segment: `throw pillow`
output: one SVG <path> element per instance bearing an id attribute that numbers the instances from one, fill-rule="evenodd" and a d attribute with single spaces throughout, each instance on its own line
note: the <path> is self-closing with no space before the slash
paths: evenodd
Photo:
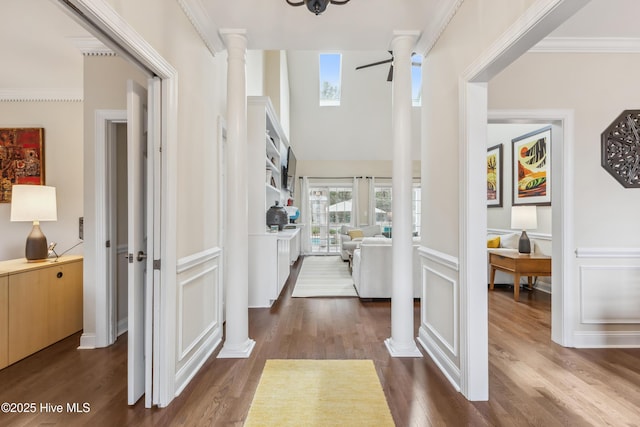
<path id="1" fill-rule="evenodd" d="M 519 244 L 519 242 L 520 234 L 516 233 L 509 233 L 511 234 L 506 234 L 501 236 L 501 247 L 506 248 L 513 249 L 517 249 Z"/>
<path id="2" fill-rule="evenodd" d="M 488 239 L 487 242 L 487 248 L 499 248 L 500 246 L 500 236 L 496 236 L 496 237 Z"/>
<path id="3" fill-rule="evenodd" d="M 351 239 L 355 239 L 360 238 L 361 240 L 364 236 L 364 234 L 362 230 L 358 229 L 353 229 L 348 232 L 348 233 L 351 238 Z"/>

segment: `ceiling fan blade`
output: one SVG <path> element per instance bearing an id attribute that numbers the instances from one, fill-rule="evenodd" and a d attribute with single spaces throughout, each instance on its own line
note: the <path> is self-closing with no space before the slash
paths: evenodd
<path id="1" fill-rule="evenodd" d="M 387 81 L 390 82 L 393 80 L 393 64 L 391 64 L 389 68 L 389 72 L 387 77 Z"/>
<path id="2" fill-rule="evenodd" d="M 385 60 L 377 62 L 364 65 L 356 67 L 355 69 L 357 70 L 365 68 L 379 65 L 392 62 L 393 59 L 387 59 L 389 60 Z"/>

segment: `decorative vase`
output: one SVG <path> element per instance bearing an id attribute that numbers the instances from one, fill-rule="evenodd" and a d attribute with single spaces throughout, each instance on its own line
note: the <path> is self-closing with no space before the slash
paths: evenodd
<path id="1" fill-rule="evenodd" d="M 266 215 L 266 222 L 267 226 L 278 225 L 278 230 L 282 230 L 284 226 L 288 223 L 288 215 L 286 210 L 284 207 L 280 206 L 278 201 L 276 201 L 274 206 L 272 206 L 267 210 Z"/>

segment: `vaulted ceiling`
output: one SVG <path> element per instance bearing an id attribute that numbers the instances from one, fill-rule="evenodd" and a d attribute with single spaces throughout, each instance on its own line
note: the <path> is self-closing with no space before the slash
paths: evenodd
<path id="1" fill-rule="evenodd" d="M 461 0 L 351 0 L 347 5 L 329 5 L 324 14 L 315 16 L 303 7 L 291 7 L 283 0 L 178 0 L 195 14 L 191 18 L 204 24 L 203 35 L 214 49 L 223 49 L 217 31 L 221 28 L 246 28 L 250 49 L 371 51 L 370 59 L 384 57 L 394 30 L 417 30 L 422 33 L 416 51 L 423 51 L 431 45 Z M 0 51 L 5 59 L 0 70 L 0 88 L 49 87 L 53 88 L 82 87 L 78 66 L 81 62 L 78 50 L 70 38 L 89 35 L 62 11 L 56 0 L 1 0 L 0 12 L 5 19 L 0 27 Z M 638 0 L 592 0 L 588 5 L 550 35 L 568 38 L 614 37 L 633 45 L 640 37 L 640 27 L 636 21 L 640 6 Z M 23 67 L 41 72 L 36 81 L 23 81 L 31 73 L 25 73 Z"/>

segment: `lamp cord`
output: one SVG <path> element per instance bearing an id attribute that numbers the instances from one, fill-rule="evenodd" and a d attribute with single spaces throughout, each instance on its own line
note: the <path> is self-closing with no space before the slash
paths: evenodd
<path id="1" fill-rule="evenodd" d="M 55 258 L 54 262 L 57 262 L 59 257 L 60 257 L 68 252 L 74 248 L 78 246 L 84 242 L 82 240 L 77 243 L 60 254 L 57 253 L 54 248 L 51 249 L 54 254 L 56 255 L 56 260 Z"/>

